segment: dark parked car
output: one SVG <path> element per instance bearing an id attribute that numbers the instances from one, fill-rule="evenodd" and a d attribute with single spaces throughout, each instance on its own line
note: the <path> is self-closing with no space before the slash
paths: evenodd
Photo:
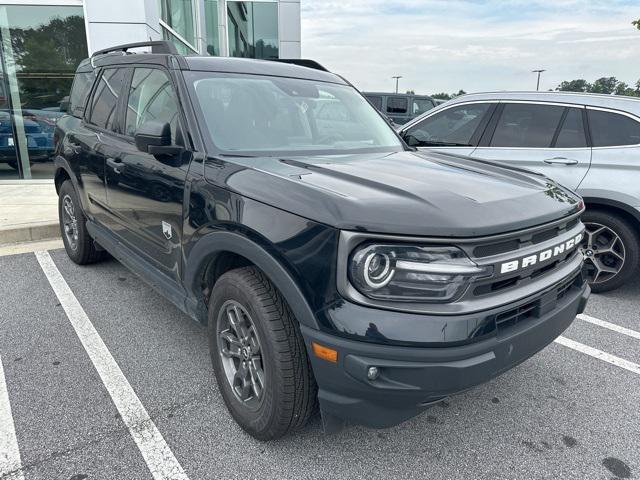
<path id="1" fill-rule="evenodd" d="M 584 198 L 587 210 L 582 219 L 588 231 L 581 246 L 586 256 L 586 273 L 594 291 L 602 292 L 616 288 L 638 275 L 640 264 L 640 99 L 630 97 L 563 92 L 499 92 L 460 96 L 414 120 L 400 129 L 400 133 L 409 144 L 423 151 L 437 151 L 471 156 L 537 171 L 576 191 Z"/>
<path id="2" fill-rule="evenodd" d="M 107 251 L 195 319 L 207 325 L 212 364 L 222 396 L 232 416 L 247 432 L 259 439 L 273 439 L 305 424 L 318 402 L 325 431 L 337 430 L 347 421 L 374 427 L 397 425 L 448 396 L 487 381 L 530 357 L 554 340 L 584 308 L 590 291 L 582 276 L 583 257 L 577 248 L 583 235 L 581 198 L 540 175 L 435 153 L 423 157 L 408 147 L 350 83 L 311 62 L 273 61 L 179 55 L 169 42 L 150 42 L 151 53 L 127 54 L 138 43 L 98 52 L 78 70 L 71 97 L 70 113 L 58 122 L 55 181 L 63 239 L 68 256 L 79 265 L 99 261 Z"/>
<path id="3" fill-rule="evenodd" d="M 382 93 L 376 92 L 363 92 L 363 94 L 376 108 L 397 125 L 402 125 L 419 116 L 437 105 L 436 101 L 429 96 L 410 94 Z"/>
<path id="4" fill-rule="evenodd" d="M 26 142 L 30 163 L 49 161 L 53 155 L 54 147 L 53 136 L 56 122 L 62 115 L 62 113 L 46 111 L 42 110 L 24 109 L 22 114 L 23 116 L 23 127 L 25 132 Z M 5 111 L 0 111 L 0 162 L 6 163 L 14 169 L 18 169 L 18 162 L 16 154 L 15 136 L 14 136 L 9 112 Z"/>

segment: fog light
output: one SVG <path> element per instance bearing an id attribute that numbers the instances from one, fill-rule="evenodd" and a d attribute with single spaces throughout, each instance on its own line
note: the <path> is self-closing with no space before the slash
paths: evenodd
<path id="1" fill-rule="evenodd" d="M 369 367 L 367 373 L 367 378 L 372 381 L 377 379 L 378 378 L 380 373 L 377 367 L 373 366 L 374 367 Z"/>

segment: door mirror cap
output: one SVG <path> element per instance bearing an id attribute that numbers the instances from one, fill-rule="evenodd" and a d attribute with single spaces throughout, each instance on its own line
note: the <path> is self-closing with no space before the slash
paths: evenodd
<path id="1" fill-rule="evenodd" d="M 134 135 L 134 138 L 136 146 L 140 151 L 147 153 L 156 154 L 150 151 L 152 147 L 171 147 L 171 131 L 170 124 L 150 120 L 139 126 Z"/>

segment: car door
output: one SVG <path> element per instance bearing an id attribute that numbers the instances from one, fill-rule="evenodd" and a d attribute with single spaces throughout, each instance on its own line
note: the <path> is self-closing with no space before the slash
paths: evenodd
<path id="1" fill-rule="evenodd" d="M 107 158 L 117 154 L 114 138 L 119 127 L 118 122 L 118 113 L 120 96 L 130 70 L 126 68 L 105 68 L 101 73 L 90 99 L 82 123 L 66 138 L 65 156 L 73 156 L 72 163 L 77 164 L 85 198 L 84 205 L 87 213 L 96 221 L 103 223 L 108 222 L 107 213 L 106 182 L 105 162 Z"/>
<path id="2" fill-rule="evenodd" d="M 578 189 L 585 196 L 601 196 L 614 199 L 633 206 L 640 207 L 640 119 L 636 116 L 625 112 L 593 107 L 587 107 L 590 131 L 593 149 L 591 170 Z"/>
<path id="3" fill-rule="evenodd" d="M 189 153 L 185 152 L 175 156 L 159 155 L 155 156 L 137 148 L 134 138 L 137 129 L 146 122 L 151 121 L 170 124 L 172 145 L 184 146 L 177 94 L 168 72 L 161 68 L 149 67 L 136 67 L 131 78 L 123 119 L 123 133 L 118 140 L 119 155 L 107 160 L 106 169 L 111 179 L 107 186 L 107 201 L 116 233 L 125 244 L 139 253 L 156 268 L 175 281 L 180 279 L 182 221 L 185 180 L 187 174 Z"/>
<path id="4" fill-rule="evenodd" d="M 498 161 L 514 166 L 540 172 L 570 189 L 577 189 L 591 166 L 591 149 L 588 143 L 586 134 L 585 107 L 546 103 L 512 102 L 501 102 L 492 121 L 482 138 L 478 147 L 473 151 L 472 156 L 476 158 Z"/>
<path id="5" fill-rule="evenodd" d="M 413 123 L 407 128 L 399 132 L 407 144 L 415 147 L 419 150 L 429 150 L 462 155 L 470 155 L 473 151 L 497 104 L 488 102 L 474 102 L 453 105 L 432 113 Z"/>

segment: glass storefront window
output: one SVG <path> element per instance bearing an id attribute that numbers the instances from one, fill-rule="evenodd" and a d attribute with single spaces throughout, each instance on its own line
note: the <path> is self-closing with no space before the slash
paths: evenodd
<path id="1" fill-rule="evenodd" d="M 188 47 L 194 47 L 196 44 L 196 33 L 194 17 L 194 9 L 193 0 L 160 0 L 161 14 L 162 20 L 187 42 L 189 46 L 183 44 L 185 43 L 170 32 L 163 30 L 163 37 L 168 40 L 171 40 L 178 48 L 181 53 L 183 48 L 187 47 L 184 53 L 194 53 Z"/>
<path id="2" fill-rule="evenodd" d="M 204 0 L 205 23 L 206 39 L 206 52 L 210 55 L 216 56 L 220 54 L 219 44 L 218 11 L 218 0 Z"/>
<path id="3" fill-rule="evenodd" d="M 227 4 L 228 21 L 229 51 L 229 56 L 266 59 L 273 58 L 278 58 L 278 3 L 270 2 L 230 1 Z"/>
<path id="4" fill-rule="evenodd" d="M 1 55 L 0 110 L 0 179 L 17 177 L 16 170 L 24 178 L 51 178 L 53 174 L 53 135 L 56 122 L 64 113 L 75 71 L 80 61 L 88 56 L 82 7 L 62 6 L 5 5 L 0 7 L 0 51 Z"/>

